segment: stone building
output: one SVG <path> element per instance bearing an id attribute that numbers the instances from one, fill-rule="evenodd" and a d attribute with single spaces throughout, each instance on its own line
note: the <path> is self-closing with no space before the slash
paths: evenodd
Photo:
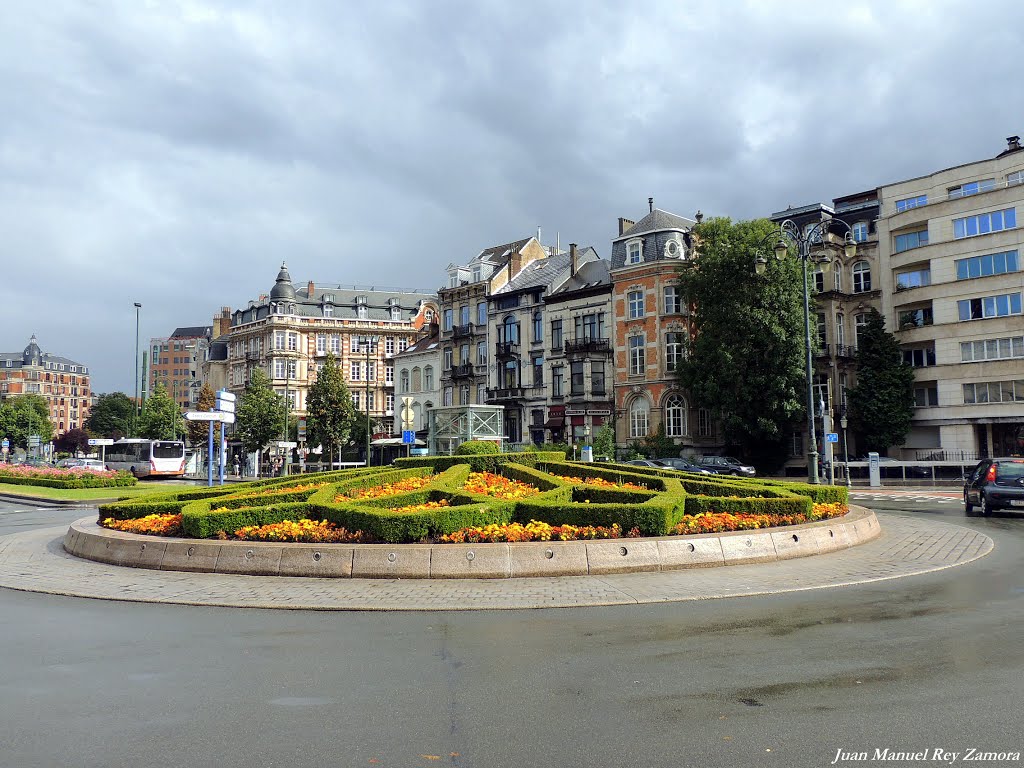
<path id="1" fill-rule="evenodd" d="M 83 428 L 89 413 L 92 398 L 89 369 L 84 364 L 62 357 L 42 352 L 33 334 L 23 352 L 0 353 L 0 400 L 24 394 L 36 394 L 42 396 L 48 404 L 56 437 L 72 429 Z"/>

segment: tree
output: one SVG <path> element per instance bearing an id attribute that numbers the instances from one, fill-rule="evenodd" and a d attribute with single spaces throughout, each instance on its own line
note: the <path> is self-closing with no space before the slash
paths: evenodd
<path id="1" fill-rule="evenodd" d="M 595 457 L 605 457 L 611 459 L 615 459 L 615 434 L 613 426 L 606 422 L 597 432 L 594 438 L 593 449 Z"/>
<path id="2" fill-rule="evenodd" d="M 857 385 L 847 392 L 850 424 L 861 437 L 867 450 L 884 453 L 889 447 L 903 445 L 910 430 L 914 406 L 913 379 L 913 368 L 903 361 L 899 345 L 894 335 L 886 331 L 884 317 L 875 309 L 871 309 L 867 318 L 867 323 L 858 339 L 857 367 Z"/>
<path id="3" fill-rule="evenodd" d="M 89 435 L 85 430 L 78 428 L 74 428 L 69 430 L 55 440 L 54 443 L 55 450 L 62 452 L 67 452 L 76 455 L 81 452 L 89 452 Z"/>
<path id="4" fill-rule="evenodd" d="M 679 447 L 672 439 L 667 436 L 664 423 L 660 423 L 655 433 L 647 435 L 643 441 L 643 452 L 645 456 L 649 458 L 674 457 L 679 456 Z"/>
<path id="5" fill-rule="evenodd" d="M 261 453 L 269 443 L 280 435 L 284 426 L 284 407 L 282 399 L 272 388 L 267 374 L 261 368 L 253 368 L 250 373 L 249 381 L 236 413 L 236 434 L 242 442 L 247 451 Z"/>
<path id="6" fill-rule="evenodd" d="M 45 398 L 36 394 L 25 394 L 6 398 L 0 406 L 0 437 L 6 437 L 10 439 L 12 447 L 28 449 L 28 438 L 30 434 L 39 435 L 41 444 L 45 445 L 52 440 L 54 429 L 49 417 L 49 406 Z"/>
<path id="7" fill-rule="evenodd" d="M 208 443 L 209 435 L 209 422 L 187 422 L 187 432 L 190 442 L 194 446 L 200 447 Z M 198 394 L 196 410 L 201 412 L 214 411 L 216 404 L 216 395 L 208 383 L 204 383 Z M 219 430 L 224 428 L 220 423 L 216 423 L 214 429 L 214 440 L 219 442 L 220 436 Z"/>
<path id="8" fill-rule="evenodd" d="M 798 258 L 770 259 L 764 275 L 756 275 L 755 259 L 764 248 L 769 253 L 778 230 L 766 219 L 733 223 L 729 218 L 713 218 L 695 226 L 697 259 L 684 265 L 679 278 L 683 296 L 695 309 L 689 356 L 678 368 L 680 383 L 691 393 L 696 406 L 707 409 L 722 425 L 726 444 L 761 467 L 779 466 L 788 438 L 804 414 L 805 354 L 801 265 Z"/>
<path id="9" fill-rule="evenodd" d="M 140 420 L 139 429 L 139 436 L 154 440 L 172 440 L 182 435 L 184 430 L 183 419 L 179 407 L 167 392 L 163 384 L 158 384 L 145 402 Z"/>
<path id="10" fill-rule="evenodd" d="M 320 444 L 323 449 L 323 457 L 328 461 L 332 461 L 337 448 L 346 444 L 354 430 L 355 414 L 350 394 L 333 355 L 328 354 L 321 369 L 309 391 L 307 399 L 307 436 L 310 445 Z"/>
<path id="11" fill-rule="evenodd" d="M 96 403 L 91 410 L 88 418 L 85 423 L 86 430 L 95 436 L 105 438 L 120 439 L 128 434 L 132 420 L 134 408 L 133 402 L 126 394 L 118 392 L 99 395 Z"/>

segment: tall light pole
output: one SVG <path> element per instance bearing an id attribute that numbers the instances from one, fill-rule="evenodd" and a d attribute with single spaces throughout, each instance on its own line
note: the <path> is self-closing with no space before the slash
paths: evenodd
<path id="1" fill-rule="evenodd" d="M 371 437 L 372 433 L 370 409 L 369 401 L 370 389 L 369 367 L 371 350 L 378 342 L 380 337 L 376 336 L 360 336 L 359 341 L 360 345 L 364 346 L 366 358 L 365 362 L 364 375 L 366 386 L 365 398 L 367 435 L 366 440 L 366 467 L 370 466 Z"/>
<path id="2" fill-rule="evenodd" d="M 813 387 L 813 352 L 811 342 L 810 315 L 810 302 L 807 265 L 809 261 L 824 265 L 829 263 L 828 247 L 837 247 L 830 239 L 832 226 L 838 226 L 846 229 L 843 247 L 847 258 L 852 258 L 857 252 L 851 226 L 839 219 L 826 219 L 818 222 L 804 231 L 789 218 L 780 223 L 778 240 L 774 248 L 775 257 L 780 261 L 787 257 L 791 244 L 796 246 L 802 269 L 804 323 L 805 329 L 805 366 L 809 447 L 808 454 L 808 483 L 819 484 Z M 767 266 L 767 259 L 759 253 L 755 265 L 758 273 L 762 275 Z M 812 245 L 821 250 L 812 255 Z"/>
<path id="3" fill-rule="evenodd" d="M 139 382 L 140 374 L 138 358 L 139 358 L 139 321 L 142 304 L 138 302 L 133 302 L 136 309 L 136 330 L 135 347 L 134 382 L 135 388 L 133 406 L 133 415 L 131 427 L 131 437 L 135 437 L 137 422 L 139 415 Z"/>

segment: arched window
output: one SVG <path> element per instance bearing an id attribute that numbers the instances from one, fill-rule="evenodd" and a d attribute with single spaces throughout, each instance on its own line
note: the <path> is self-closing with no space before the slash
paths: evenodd
<path id="1" fill-rule="evenodd" d="M 423 390 L 429 391 L 434 389 L 434 374 L 432 366 L 425 366 L 423 373 Z"/>
<path id="2" fill-rule="evenodd" d="M 538 311 L 533 314 L 533 333 L 532 340 L 535 342 L 541 342 L 543 339 L 543 330 L 542 313 Z"/>
<path id="3" fill-rule="evenodd" d="M 505 318 L 503 322 L 503 338 L 506 343 L 518 343 L 518 324 L 515 317 L 510 315 Z"/>
<path id="4" fill-rule="evenodd" d="M 412 370 L 411 383 L 412 391 L 417 392 L 421 391 L 421 369 L 415 366 Z"/>
<path id="5" fill-rule="evenodd" d="M 402 369 L 400 375 L 400 391 L 407 394 L 410 390 L 410 380 L 409 373 L 408 369 Z"/>
<path id="6" fill-rule="evenodd" d="M 672 394 L 665 400 L 664 409 L 665 431 L 667 436 L 672 437 L 680 437 L 686 435 L 688 431 L 687 416 L 687 404 L 684 398 L 677 394 Z"/>
<path id="7" fill-rule="evenodd" d="M 413 421 L 413 428 L 417 431 L 424 428 L 422 409 L 419 403 L 414 403 L 412 407 Z"/>
<path id="8" fill-rule="evenodd" d="M 631 438 L 642 438 L 647 436 L 649 431 L 649 417 L 650 407 L 646 399 L 642 397 L 638 397 L 631 404 L 629 408 L 629 433 Z"/>
<path id="9" fill-rule="evenodd" d="M 853 276 L 853 293 L 859 293 L 871 291 L 871 278 L 870 267 L 868 262 L 862 260 L 855 263 L 852 270 Z"/>

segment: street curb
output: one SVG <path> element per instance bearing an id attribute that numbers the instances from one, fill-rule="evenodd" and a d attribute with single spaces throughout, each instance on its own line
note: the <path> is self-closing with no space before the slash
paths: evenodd
<path id="1" fill-rule="evenodd" d="M 825 554 L 868 542 L 880 536 L 881 528 L 872 510 L 855 506 L 843 517 L 787 527 L 670 537 L 582 541 L 481 544 L 304 544 L 186 539 L 140 535 L 102 528 L 93 516 L 72 523 L 62 543 L 69 555 L 112 565 L 156 570 L 265 576 L 378 579 L 503 579 L 528 577 L 595 576 L 624 573 L 642 573 L 770 562 Z"/>
<path id="2" fill-rule="evenodd" d="M 105 499 L 76 500 L 72 499 L 50 499 L 36 496 L 4 493 L 0 493 L 0 501 L 5 501 L 19 503 L 30 503 L 35 505 L 62 508 L 89 508 L 94 507 L 100 504 L 111 503 L 118 500 L 117 498 Z"/>

